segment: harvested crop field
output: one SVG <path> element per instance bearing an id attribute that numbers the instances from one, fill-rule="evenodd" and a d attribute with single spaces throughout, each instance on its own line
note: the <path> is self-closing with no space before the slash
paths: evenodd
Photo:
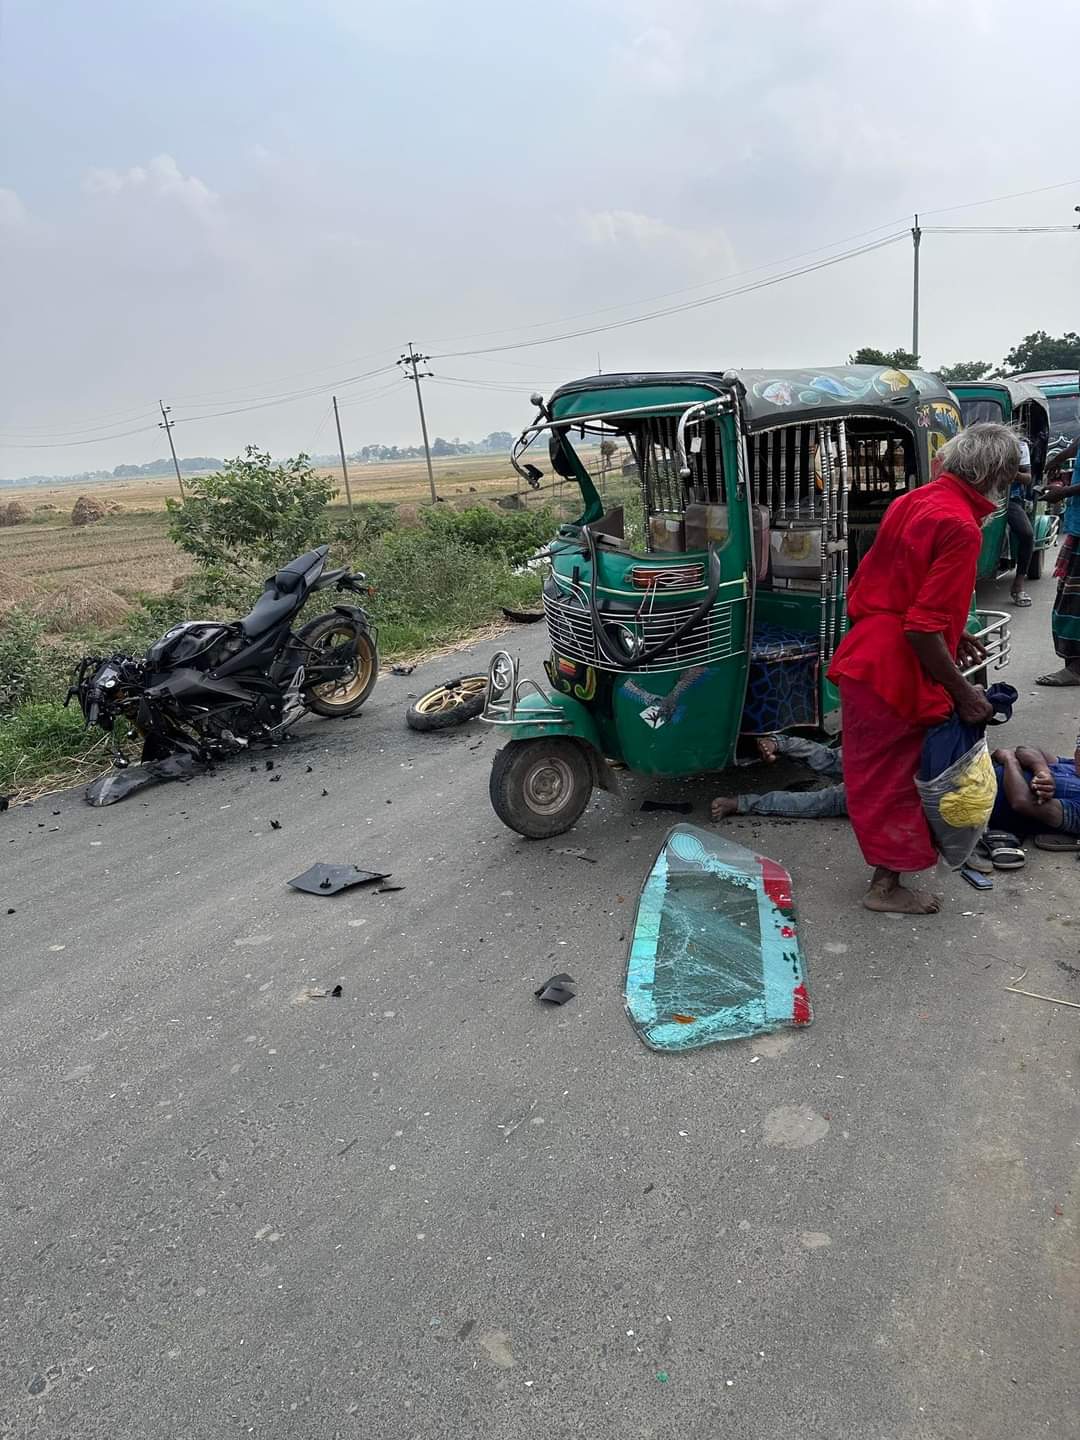
<path id="1" fill-rule="evenodd" d="M 142 593 L 159 594 L 170 589 L 175 578 L 190 573 L 190 560 L 168 539 L 164 512 L 156 514 L 116 513 L 95 524 L 80 528 L 73 527 L 68 517 L 0 530 L 0 574 L 20 582 L 29 582 L 39 594 L 89 583 L 128 598 Z"/>

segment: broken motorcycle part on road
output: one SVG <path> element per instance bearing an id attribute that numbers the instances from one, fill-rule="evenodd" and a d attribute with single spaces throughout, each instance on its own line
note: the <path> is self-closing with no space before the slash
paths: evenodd
<path id="1" fill-rule="evenodd" d="M 463 675 L 449 680 L 420 696 L 406 712 L 406 722 L 410 728 L 420 732 L 429 732 L 454 727 L 477 717 L 483 712 L 487 695 L 488 678 L 486 673 Z"/>
<path id="2" fill-rule="evenodd" d="M 717 1042 L 810 1023 L 812 1016 L 795 919 L 790 874 L 778 863 L 697 827 L 679 824 L 669 832 L 642 887 L 628 952 L 625 981 L 625 1007 L 631 1021 L 644 1044 L 659 1051 L 682 1051 Z"/>
<path id="3" fill-rule="evenodd" d="M 388 879 L 390 874 L 359 869 L 356 865 L 316 863 L 300 875 L 287 882 L 292 888 L 318 896 L 332 895 L 355 886 L 370 884 Z"/>
<path id="4" fill-rule="evenodd" d="M 85 799 L 90 806 L 101 807 L 116 803 L 141 790 L 160 783 L 177 780 L 184 781 L 207 772 L 209 765 L 188 754 L 176 754 L 165 758 L 106 773 L 90 783 L 85 792 Z"/>
<path id="5" fill-rule="evenodd" d="M 565 973 L 561 973 L 551 977 L 533 992 L 535 997 L 545 1003 L 562 1006 L 576 996 L 576 991 L 571 987 L 576 983 L 571 975 Z"/>

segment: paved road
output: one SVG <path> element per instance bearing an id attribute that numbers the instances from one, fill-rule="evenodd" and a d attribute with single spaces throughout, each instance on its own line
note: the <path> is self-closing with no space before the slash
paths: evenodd
<path id="1" fill-rule="evenodd" d="M 175 1440 L 476 1437 L 491 1440 L 1013 1440 L 1078 1434 L 1080 1294 L 1077 1103 L 1080 1013 L 1004 994 L 1006 979 L 1027 964 L 1029 988 L 1078 1000 L 1075 860 L 1035 852 L 1026 871 L 982 897 L 946 875 L 947 914 L 918 922 L 866 915 L 856 904 L 864 874 L 845 824 L 734 821 L 729 829 L 792 866 L 817 1017 L 811 1030 L 669 1058 L 645 1051 L 621 1011 L 625 937 L 636 892 L 668 821 L 636 810 L 646 786 L 599 799 L 573 836 L 595 865 L 503 831 L 485 797 L 494 738 L 478 726 L 443 737 L 415 737 L 401 722 L 407 693 L 470 664 L 457 656 L 381 682 L 363 718 L 310 724 L 270 771 L 245 765 L 93 812 L 75 795 L 0 817 L 2 1271 L 0 1275 L 0 1436 Z M 1050 662 L 1044 580 L 1036 609 L 1016 618 L 1020 711 L 1007 733 L 1071 750 L 1077 706 L 1069 693 L 1032 692 L 1031 677 Z M 405 890 L 316 899 L 289 891 L 284 880 L 320 858 L 388 868 Z M 538 1006 L 532 987 L 562 968 L 579 979 L 580 996 L 563 1010 Z M 512 641 L 536 663 L 543 637 L 523 630 Z M 342 999 L 303 999 L 306 988 L 341 983 Z"/>

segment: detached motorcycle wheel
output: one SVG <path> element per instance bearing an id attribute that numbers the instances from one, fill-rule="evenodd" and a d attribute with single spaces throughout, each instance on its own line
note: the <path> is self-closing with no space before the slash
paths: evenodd
<path id="1" fill-rule="evenodd" d="M 378 675 L 378 654 L 370 634 L 345 616 L 326 616 L 301 629 L 300 638 L 315 650 L 327 654 L 347 643 L 355 642 L 356 652 L 349 673 L 337 681 L 311 687 L 305 694 L 306 705 L 313 713 L 329 718 L 348 716 L 358 711 L 371 693 Z"/>
<path id="2" fill-rule="evenodd" d="M 488 791 L 494 810 L 504 824 L 526 838 L 543 839 L 562 834 L 574 825 L 588 805 L 593 786 L 592 766 L 582 746 L 576 741 L 564 738 L 511 741 L 495 754 Z"/>
<path id="3" fill-rule="evenodd" d="M 475 718 L 482 713 L 486 702 L 488 678 L 485 674 L 464 676 L 448 681 L 420 697 L 406 712 L 406 724 L 416 731 L 427 732 L 450 728 Z"/>

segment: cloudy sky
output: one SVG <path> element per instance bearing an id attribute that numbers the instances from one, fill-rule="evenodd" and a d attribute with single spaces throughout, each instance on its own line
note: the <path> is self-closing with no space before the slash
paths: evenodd
<path id="1" fill-rule="evenodd" d="M 232 454 L 251 441 L 279 453 L 332 448 L 328 392 L 339 391 L 347 446 L 418 439 L 410 390 L 388 367 L 410 339 L 437 357 L 426 391 L 433 433 L 471 437 L 525 422 L 531 388 L 602 369 L 836 363 L 860 345 L 910 343 L 910 240 L 884 247 L 814 273 L 644 323 L 522 348 L 492 349 L 600 326 L 768 278 L 903 230 L 917 208 L 931 225 L 1069 224 L 1080 201 L 1076 61 L 1080 53 L 1080 4 L 1054 0 L 1023 10 L 1008 0 L 906 0 L 902 6 L 839 0 L 546 0 L 174 0 L 0 0 L 0 475 L 65 472 L 149 459 L 164 452 L 153 422 L 158 396 L 172 404 L 180 454 Z M 1080 235 L 927 234 L 923 243 L 922 355 L 929 365 L 973 357 L 996 361 L 1026 331 L 1080 329 Z M 1079 183 L 990 205 L 946 209 L 1075 180 Z"/>

